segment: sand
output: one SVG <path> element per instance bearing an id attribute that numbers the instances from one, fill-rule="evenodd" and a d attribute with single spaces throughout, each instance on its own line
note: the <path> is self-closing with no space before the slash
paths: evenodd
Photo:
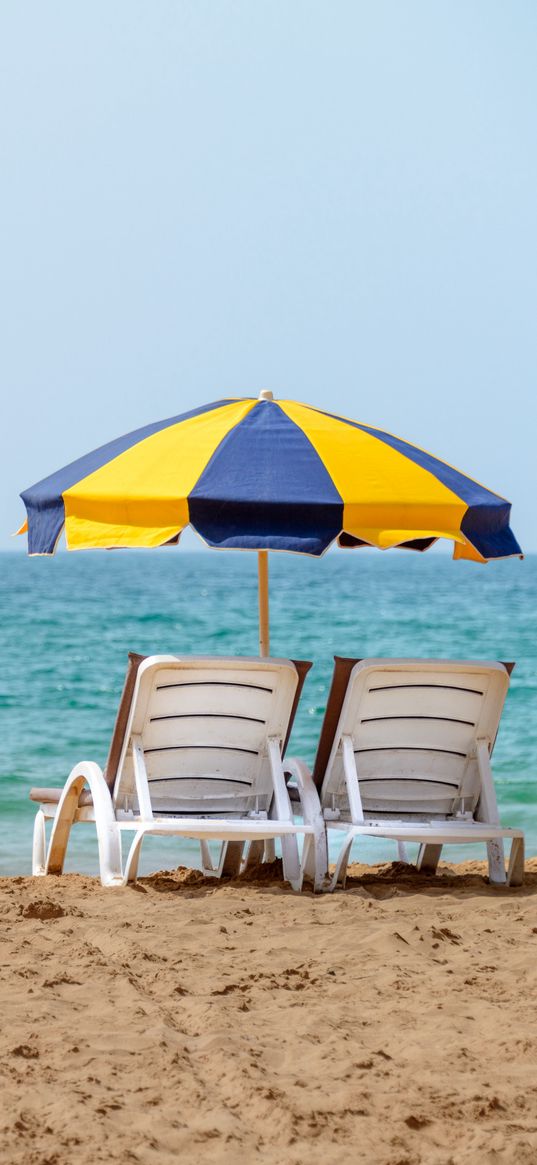
<path id="1" fill-rule="evenodd" d="M 6 1165 L 74 1165 L 101 1162 L 263 1163 L 293 1165 L 362 1162 L 395 1165 L 537 1161 L 537 859 L 533 859 L 523 889 L 490 888 L 479 863 L 443 868 L 436 879 L 406 874 L 401 867 L 353 867 L 347 891 L 320 897 L 293 894 L 282 885 L 276 863 L 261 876 L 217 884 L 185 870 L 143 878 L 136 889 L 105 891 L 94 878 L 70 875 L 59 879 L 1 879 L 2 980 L 0 1160 Z"/>

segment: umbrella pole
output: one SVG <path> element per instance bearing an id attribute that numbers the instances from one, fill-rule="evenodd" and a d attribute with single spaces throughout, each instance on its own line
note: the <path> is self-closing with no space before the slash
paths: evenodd
<path id="1" fill-rule="evenodd" d="M 268 656 L 270 652 L 269 611 L 268 568 L 268 551 L 258 551 L 258 585 L 259 607 L 259 652 L 261 657 Z"/>

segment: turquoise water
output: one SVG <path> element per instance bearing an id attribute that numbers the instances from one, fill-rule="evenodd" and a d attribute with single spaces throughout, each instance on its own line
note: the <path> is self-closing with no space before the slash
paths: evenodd
<path id="1" fill-rule="evenodd" d="M 233 654 L 257 654 L 257 580 L 255 555 L 236 553 L 190 553 L 173 548 L 164 551 L 62 554 L 53 559 L 29 559 L 17 553 L 0 554 L 1 650 L 0 697 L 2 737 L 0 764 L 1 874 L 29 873 L 34 808 L 27 798 L 30 785 L 61 785 L 75 762 L 88 758 L 104 763 L 124 675 L 126 651 Z M 340 552 L 318 561 L 286 555 L 270 555 L 272 654 L 313 660 L 292 738 L 291 751 L 312 762 L 330 680 L 332 656 L 424 656 L 517 660 L 494 756 L 494 768 L 502 819 L 527 831 L 528 853 L 537 854 L 537 556 L 484 566 L 455 562 L 440 554 Z M 195 843 L 155 839 L 148 842 L 142 860 L 142 870 L 198 863 Z M 93 826 L 73 830 L 67 868 L 97 871 Z M 394 857 L 392 845 L 372 842 L 365 853 L 369 859 Z"/>

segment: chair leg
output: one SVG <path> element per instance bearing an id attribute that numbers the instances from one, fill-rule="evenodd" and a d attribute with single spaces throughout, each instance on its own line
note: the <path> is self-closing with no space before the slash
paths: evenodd
<path id="1" fill-rule="evenodd" d="M 430 844 L 424 843 L 420 845 L 417 862 L 416 864 L 418 871 L 428 874 L 435 874 L 443 848 L 441 844 Z"/>
<path id="2" fill-rule="evenodd" d="M 313 882 L 314 892 L 318 892 L 327 887 L 328 875 L 328 854 L 326 836 L 326 831 L 323 826 L 322 834 L 318 830 L 315 834 L 305 835 L 302 857 L 303 875 Z"/>
<path id="3" fill-rule="evenodd" d="M 213 875 L 215 872 L 215 868 L 212 861 L 208 844 L 206 839 L 200 839 L 200 851 L 201 855 L 202 871 L 206 876 Z"/>
<path id="4" fill-rule="evenodd" d="M 344 890 L 346 884 L 347 866 L 354 838 L 352 835 L 348 835 L 343 845 L 338 858 L 333 876 L 329 886 L 330 891 L 334 891 L 339 882 Z"/>
<path id="5" fill-rule="evenodd" d="M 96 824 L 99 858 L 100 876 L 102 885 L 108 887 L 123 886 L 121 837 L 121 833 L 116 824 L 101 823 L 97 818 Z"/>
<path id="6" fill-rule="evenodd" d="M 303 876 L 312 881 L 315 881 L 316 875 L 316 870 L 314 837 L 311 835 L 305 835 L 304 840 L 302 854 L 302 862 Z"/>
<path id="7" fill-rule="evenodd" d="M 219 868 L 220 874 L 231 877 L 235 877 L 240 873 L 243 851 L 245 843 L 240 841 L 227 841 L 224 845 Z"/>
<path id="8" fill-rule="evenodd" d="M 262 839 L 260 840 L 255 840 L 249 843 L 243 869 L 249 870 L 253 869 L 263 861 L 264 853 L 265 853 L 266 841 Z"/>
<path id="9" fill-rule="evenodd" d="M 289 835 L 281 837 L 282 857 L 283 871 L 284 879 L 289 882 L 293 890 L 300 891 L 302 886 L 303 875 L 299 856 L 296 836 Z"/>
<path id="10" fill-rule="evenodd" d="M 276 857 L 275 841 L 273 838 L 265 839 L 264 848 L 264 855 L 263 859 L 265 863 L 273 862 Z"/>
<path id="11" fill-rule="evenodd" d="M 124 884 L 131 884 L 136 883 L 141 849 L 145 835 L 144 829 L 140 829 L 136 834 L 130 848 L 125 867 L 124 880 Z"/>
<path id="12" fill-rule="evenodd" d="M 41 876 L 46 874 L 46 842 L 45 819 L 43 811 L 39 808 L 34 822 L 33 839 L 32 866 L 32 872 L 33 876 Z"/>
<path id="13" fill-rule="evenodd" d="M 233 877 L 239 874 L 241 866 L 244 842 L 222 842 L 220 848 L 219 855 L 216 865 L 212 861 L 208 844 L 205 839 L 200 839 L 200 845 L 202 865 L 202 871 L 206 877 L 219 878 L 223 875 Z"/>
<path id="14" fill-rule="evenodd" d="M 409 864 L 408 849 L 406 843 L 402 841 L 397 841 L 398 859 L 400 863 Z"/>
<path id="15" fill-rule="evenodd" d="M 524 837 L 519 838 L 513 838 L 511 845 L 507 881 L 510 886 L 519 886 L 523 884 L 524 880 L 524 859 L 525 855 L 524 842 Z"/>
<path id="16" fill-rule="evenodd" d="M 487 843 L 487 848 L 489 875 L 489 880 L 491 884 L 506 884 L 507 880 L 505 869 L 505 862 L 503 842 L 501 839 L 495 839 Z"/>

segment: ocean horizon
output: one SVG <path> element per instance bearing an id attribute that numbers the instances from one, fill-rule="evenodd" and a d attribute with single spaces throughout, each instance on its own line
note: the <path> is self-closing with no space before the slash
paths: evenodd
<path id="1" fill-rule="evenodd" d="M 127 652 L 235 655 L 257 655 L 257 557 L 251 553 L 207 553 L 171 548 L 161 551 L 59 553 L 54 559 L 32 558 L 8 551 L 0 553 L 2 677 L 0 683 L 3 746 L 0 767 L 0 810 L 3 823 L 0 874 L 17 875 L 30 873 L 34 806 L 27 798 L 31 785 L 62 785 L 74 764 L 85 759 L 104 764 L 125 673 Z M 288 751 L 312 764 L 330 684 L 333 656 L 497 659 L 516 662 L 494 754 L 493 767 L 502 821 L 525 830 L 528 856 L 537 854 L 537 805 L 535 767 L 537 756 L 537 555 L 485 565 L 453 561 L 446 554 L 376 553 L 358 551 L 328 554 L 320 560 L 283 554 L 270 554 L 271 655 L 312 660 Z M 149 838 L 144 846 L 140 872 L 200 863 L 197 842 Z M 94 826 L 73 829 L 65 869 L 93 873 L 98 871 Z M 355 847 L 354 857 L 367 861 L 394 859 L 395 847 L 390 842 L 369 841 Z M 446 860 L 485 856 L 481 847 L 451 847 L 443 852 Z"/>

